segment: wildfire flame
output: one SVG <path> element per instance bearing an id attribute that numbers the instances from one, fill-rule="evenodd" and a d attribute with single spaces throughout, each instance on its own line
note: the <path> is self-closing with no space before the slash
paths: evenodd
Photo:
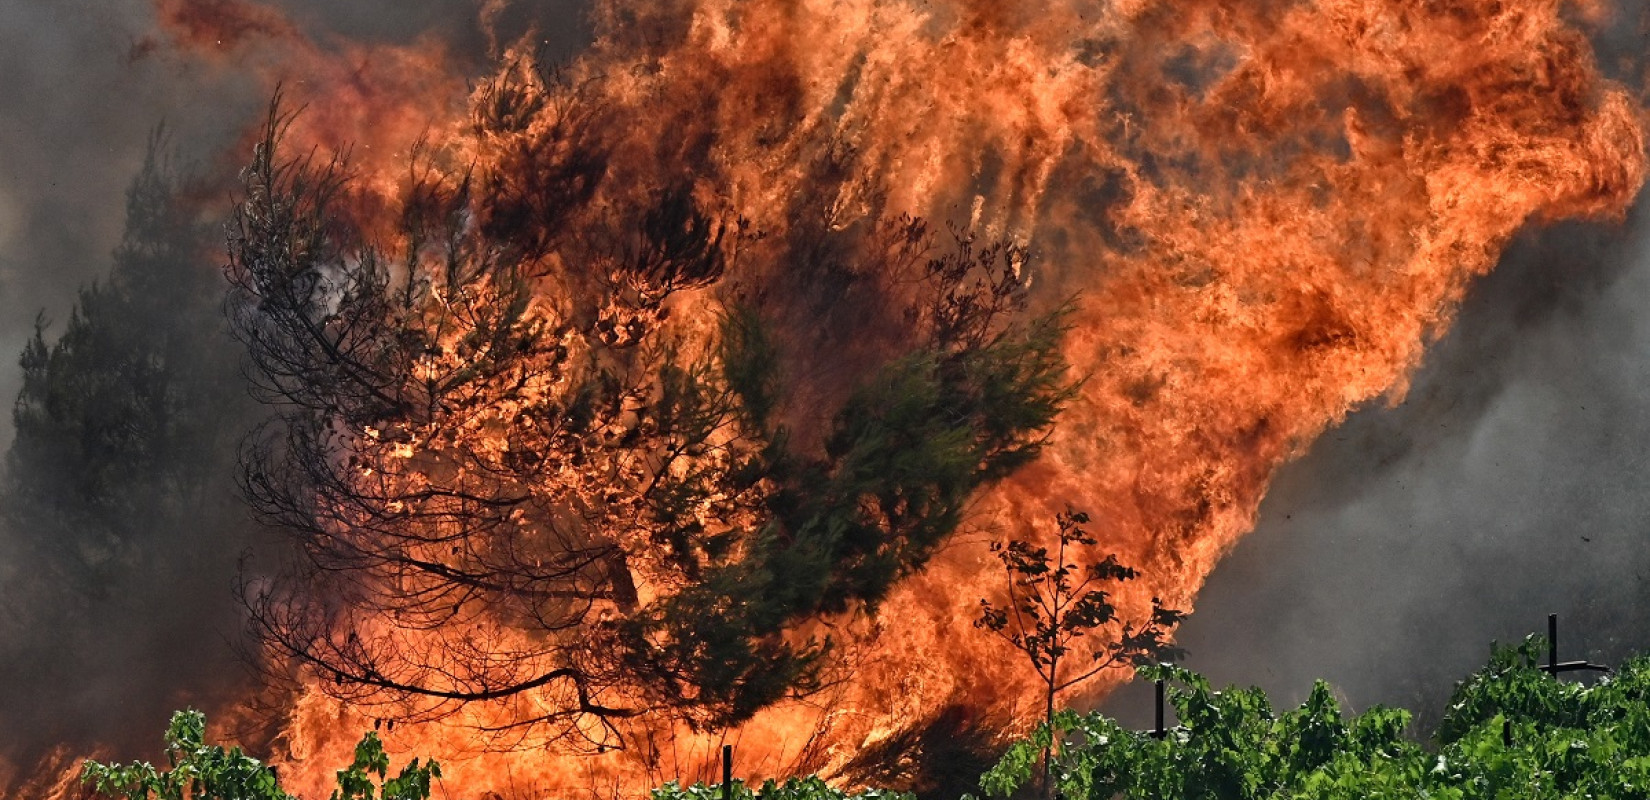
<path id="1" fill-rule="evenodd" d="M 1444 331 L 1463 293 L 1522 226 L 1564 217 L 1619 217 L 1644 180 L 1642 109 L 1629 91 L 1600 77 L 1583 27 L 1608 20 L 1604 5 L 1460 0 L 1422 4 L 1371 0 L 1230 3 L 1217 0 L 1067 0 L 1029 5 L 978 0 L 599 0 L 592 10 L 598 38 L 556 88 L 602 110 L 613 191 L 652 192 L 686 177 L 696 197 L 784 243 L 806 198 L 840 228 L 891 214 L 910 213 L 1027 245 L 1034 300 L 1046 308 L 1078 296 L 1065 354 L 1084 381 L 1043 458 L 980 500 L 970 529 L 855 629 L 854 679 L 807 705 L 777 706 L 725 736 L 660 729 L 633 749 L 597 757 L 477 753 L 465 716 L 385 732 L 394 753 L 443 757 L 455 792 L 640 792 L 664 779 L 707 779 L 720 742 L 737 743 L 742 777 L 839 770 L 857 753 L 954 708 L 989 719 L 1035 719 L 1034 688 L 1017 656 L 972 627 L 979 599 L 998 593 L 1003 576 L 984 545 L 999 536 L 1043 536 L 1066 504 L 1090 511 L 1101 548 L 1144 572 L 1119 605 L 1138 614 L 1154 596 L 1185 610 L 1220 556 L 1250 528 L 1272 472 L 1363 402 L 1400 400 L 1426 345 Z M 421 137 L 470 161 L 500 157 L 496 142 L 544 124 L 546 111 L 504 130 L 467 125 L 467 85 L 434 41 L 409 48 L 315 44 L 275 12 L 235 0 L 155 0 L 170 41 L 203 59 L 246 65 L 309 101 L 296 140 L 324 148 L 356 143 L 355 169 L 389 199 L 408 171 L 406 154 Z M 364 721 L 314 689 L 298 699 L 287 731 L 283 778 L 298 793 L 324 797 L 332 768 L 346 760 Z M 782 262 L 757 271 L 774 287 L 784 283 Z M 502 69 L 519 69 L 527 54 L 507 52 Z M 814 330 L 786 331 L 804 348 Z"/>

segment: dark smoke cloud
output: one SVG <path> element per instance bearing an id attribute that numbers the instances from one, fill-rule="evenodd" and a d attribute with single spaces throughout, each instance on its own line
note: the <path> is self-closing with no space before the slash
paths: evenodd
<path id="1" fill-rule="evenodd" d="M 124 225 L 127 186 L 142 166 L 152 129 L 166 121 L 172 147 L 191 161 L 225 146 L 245 117 L 262 104 L 245 85 L 179 70 L 180 64 L 142 51 L 150 15 L 140 3 L 0 1 L 0 72 L 6 88 L 0 95 L 0 359 L 0 394 L 8 412 L 22 380 L 15 362 L 39 315 L 49 323 L 48 340 L 64 330 L 78 288 L 105 277 Z M 64 574 L 72 555 L 94 549 L 102 531 L 50 531 L 14 523 L 0 529 L 0 666 L 0 724 L 7 730 L 0 756 L 27 778 L 54 745 L 84 752 L 105 744 L 150 754 L 165 712 L 153 707 L 156 702 L 208 701 L 234 679 L 226 639 L 235 622 L 228 603 L 238 531 L 220 531 L 204 521 L 199 529 L 158 529 L 146 540 L 158 552 L 177 553 L 175 565 L 145 558 L 146 572 L 103 587 L 70 584 Z M 0 452 L 13 438 L 9 413 L 0 422 Z"/>
<path id="2" fill-rule="evenodd" d="M 175 73 L 158 58 L 133 58 L 133 47 L 147 30 L 147 11 L 141 4 L 67 0 L 45 4 L 31 0 L 0 0 L 0 71 L 6 90 L 0 93 L 0 350 L 9 362 L 20 349 L 38 312 L 59 320 L 66 314 L 75 290 L 108 269 L 108 255 L 120 236 L 124 207 L 123 189 L 141 165 L 149 130 L 164 120 L 170 120 L 178 147 L 190 153 L 222 144 L 229 130 L 252 107 L 230 87 Z M 19 378 L 15 369 L 0 370 L 0 397 L 15 397 Z M 0 439 L 10 439 L 8 419 Z M 185 113 L 192 106 L 210 113 Z"/>

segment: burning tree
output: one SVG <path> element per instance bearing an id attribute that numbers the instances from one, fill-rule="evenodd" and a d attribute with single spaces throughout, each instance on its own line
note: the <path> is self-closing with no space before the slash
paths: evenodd
<path id="1" fill-rule="evenodd" d="M 279 414 L 244 454 L 243 490 L 262 517 L 292 532 L 304 554 L 283 579 L 248 586 L 245 596 L 264 640 L 319 675 L 337 696 L 407 718 L 433 718 L 468 708 L 481 726 L 512 734 L 557 737 L 601 749 L 622 744 L 621 720 L 657 711 L 702 727 L 735 724 L 775 701 L 828 683 L 831 637 L 819 634 L 818 621 L 875 607 L 898 579 L 921 567 L 958 524 L 973 493 L 1033 458 L 1073 388 L 1057 350 L 1064 311 L 1027 318 L 1023 250 L 956 234 L 943 250 L 923 222 L 903 217 L 843 231 L 824 209 L 801 209 L 812 234 L 776 241 L 721 212 L 713 195 L 688 177 L 664 186 L 629 185 L 612 178 L 598 107 L 555 105 L 535 72 L 512 71 L 478 95 L 474 149 L 460 168 L 444 153 L 423 150 L 384 215 L 341 161 L 283 157 L 280 140 L 292 117 L 274 111 L 249 170 L 230 238 L 231 317 L 263 396 Z M 868 274 L 885 277 L 863 310 L 874 359 L 806 351 L 776 333 L 799 306 L 776 300 L 785 281 L 865 288 Z M 786 398 L 809 385 L 829 405 L 800 407 Z"/>

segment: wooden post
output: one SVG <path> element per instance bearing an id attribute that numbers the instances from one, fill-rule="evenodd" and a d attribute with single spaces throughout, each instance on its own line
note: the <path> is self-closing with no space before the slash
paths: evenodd
<path id="1" fill-rule="evenodd" d="M 1155 726 L 1151 736 L 1160 739 L 1165 738 L 1167 733 L 1165 725 L 1165 681 L 1162 677 L 1155 682 Z"/>
<path id="2" fill-rule="evenodd" d="M 1557 675 L 1558 659 L 1557 655 L 1558 651 L 1558 614 L 1550 613 L 1548 617 L 1548 669 L 1552 674 Z"/>
<path id="3" fill-rule="evenodd" d="M 1568 662 L 1558 662 L 1558 614 L 1549 614 L 1548 621 L 1548 655 L 1547 664 L 1539 668 L 1555 676 L 1561 673 L 1580 670 L 1587 670 L 1603 672 L 1610 672 L 1609 668 L 1603 665 L 1593 664 L 1584 660 Z"/>
<path id="4" fill-rule="evenodd" d="M 732 789 L 732 754 L 733 746 L 724 744 L 722 753 L 723 769 L 723 800 L 733 800 Z"/>

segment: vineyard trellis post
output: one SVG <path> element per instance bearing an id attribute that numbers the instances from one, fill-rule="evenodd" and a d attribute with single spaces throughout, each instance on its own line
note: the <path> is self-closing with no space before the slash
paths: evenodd
<path id="1" fill-rule="evenodd" d="M 724 743 L 722 750 L 723 779 L 722 786 L 722 800 L 733 800 L 732 783 L 732 757 L 733 745 Z"/>
<path id="2" fill-rule="evenodd" d="M 1604 672 L 1610 672 L 1610 668 L 1605 665 L 1596 664 L 1583 660 L 1564 662 L 1558 661 L 1558 613 L 1548 613 L 1547 648 L 1547 663 L 1537 668 L 1557 678 L 1560 673 L 1582 670 Z M 1511 748 L 1513 744 L 1513 726 L 1511 718 L 1503 718 L 1502 737 L 1504 747 Z"/>
<path id="3" fill-rule="evenodd" d="M 1584 660 L 1565 662 L 1558 662 L 1558 614 L 1551 612 L 1548 616 L 1548 660 L 1547 664 L 1539 668 L 1556 677 L 1559 673 L 1582 670 L 1606 672 L 1610 671 L 1607 666 L 1591 663 Z"/>
<path id="4" fill-rule="evenodd" d="M 1160 740 L 1166 738 L 1167 730 L 1165 726 L 1165 703 L 1166 687 L 1165 678 L 1159 677 L 1155 683 L 1155 725 L 1150 735 Z"/>

